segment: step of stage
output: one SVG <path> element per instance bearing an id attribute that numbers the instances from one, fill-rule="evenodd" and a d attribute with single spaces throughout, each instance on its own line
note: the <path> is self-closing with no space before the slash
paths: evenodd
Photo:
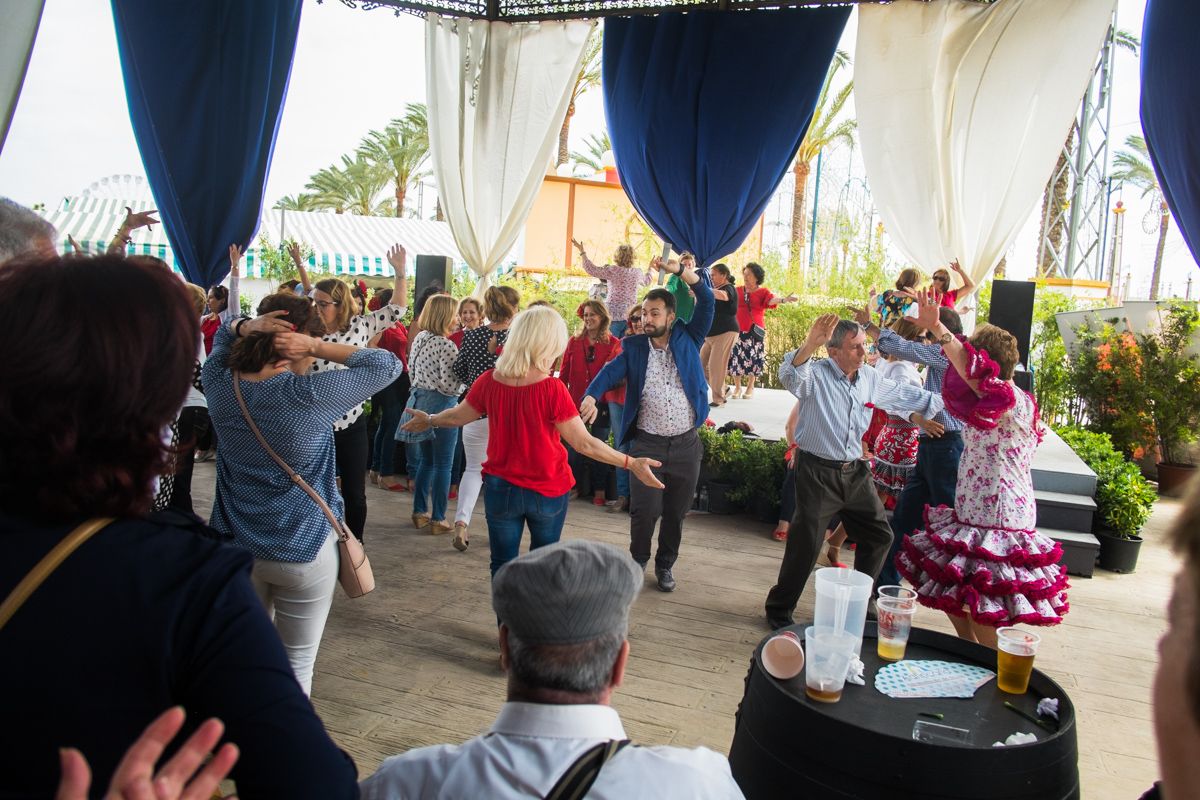
<path id="1" fill-rule="evenodd" d="M 1062 562 L 1065 566 L 1068 574 L 1083 577 L 1092 577 L 1099 552 L 1099 540 L 1091 533 L 1053 529 L 1039 526 L 1039 531 L 1059 543 L 1063 549 Z"/>
<path id="2" fill-rule="evenodd" d="M 1095 502 L 1090 496 L 1035 490 L 1035 497 L 1037 505 L 1037 525 L 1039 529 L 1048 528 L 1087 533 L 1092 532 L 1096 506 Z"/>
<path id="3" fill-rule="evenodd" d="M 1094 496 L 1096 481 L 1095 473 L 1080 459 L 1060 437 L 1051 430 L 1047 429 L 1043 440 L 1035 453 L 1032 466 L 1032 475 L 1035 490 L 1056 493 L 1083 496 L 1090 498 Z"/>

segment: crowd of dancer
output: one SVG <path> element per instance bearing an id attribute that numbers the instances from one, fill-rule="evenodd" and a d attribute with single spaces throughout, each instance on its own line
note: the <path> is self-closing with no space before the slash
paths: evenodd
<path id="1" fill-rule="evenodd" d="M 0 773 L 19 763 L 16 792 L 34 796 L 83 776 L 80 753 L 54 754 L 68 730 L 103 784 L 138 760 L 122 751 L 162 709 L 182 703 L 199 719 L 216 716 L 241 753 L 220 750 L 193 787 L 232 767 L 242 797 L 355 797 L 354 763 L 331 743 L 307 700 L 318 648 L 339 576 L 339 542 L 364 536 L 368 480 L 385 490 L 412 490 L 412 526 L 448 534 L 459 551 L 467 549 L 474 507 L 483 493 L 502 664 L 509 670 L 509 704 L 606 704 L 624 669 L 629 606 L 652 557 L 657 588 L 670 593 L 703 455 L 697 430 L 726 398 L 751 397 L 762 368 L 766 310 L 797 298 L 770 293 L 759 265 L 746 265 L 739 288 L 726 264 L 702 270 L 689 255 L 634 267 L 631 248 L 620 247 L 612 265 L 597 267 L 577 242 L 586 269 L 609 284 L 605 300 L 581 303 L 574 337 L 560 313 L 503 285 L 458 301 L 436 286 L 417 299 L 407 328 L 407 254 L 399 245 L 388 252 L 396 283 L 375 297 L 334 278 L 310 284 L 307 274 L 260 300 L 255 317 L 239 315 L 239 248 L 230 247 L 231 286 L 192 291 L 155 258 L 57 256 L 53 231 L 35 215 L 0 203 L 0 301 L 14 332 L 2 364 L 0 494 L 6 557 L 0 565 L 0 591 L 37 579 L 0 617 L 7 644 L 31 657 L 5 660 L 0 675 L 25 688 L 11 714 L 27 722 L 25 736 L 1 755 Z M 909 580 L 923 605 L 947 612 L 962 637 L 993 646 L 998 625 L 1059 623 L 1068 608 L 1059 546 L 1035 529 L 1030 463 L 1041 434 L 1035 403 L 1011 381 L 1018 354 L 1013 335 L 987 324 L 965 338 L 945 279 L 923 289 L 906 274 L 877 306 L 854 309 L 854 320 L 822 315 L 781 365 L 779 379 L 798 400 L 789 423 L 786 549 L 764 607 L 770 627 L 787 626 L 807 580 L 833 530 L 855 544 L 854 568 L 880 580 Z M 630 515 L 630 558 L 591 542 L 558 543 L 577 486 L 583 499 Z M 654 748 L 689 796 L 739 796 L 722 759 L 676 748 Z M 200 421 L 204 407 L 217 457 L 214 502 L 207 524 L 192 514 L 189 475 Z M 428 769 L 450 782 L 443 759 L 428 754 L 391 762 L 363 787 L 371 797 L 398 797 Z M 498 733 L 535 739 L 554 723 L 515 711 Z M 612 734 L 579 734 L 576 753 L 620 730 L 614 718 L 578 722 Z M 181 754 L 211 750 L 221 733 L 197 726 Z M 173 737 L 182 723 L 170 711 L 151 727 L 156 740 Z M 112 664 L 80 674 L 79 662 L 98 651 L 114 654 Z M 364 402 L 373 397 L 381 421 L 373 443 L 368 440 Z M 57 619 L 56 646 L 46 647 L 44 627 L 57 607 L 74 611 Z M 47 296 L 70 305 L 71 316 L 42 313 Z M 556 775 L 547 773 L 527 790 L 543 796 Z M 172 483 L 166 511 L 155 515 L 165 478 Z M 408 481 L 399 474 L 394 442 L 402 441 Z M 637 769 L 598 780 L 644 781 Z M 457 777 L 486 779 L 488 768 L 479 764 Z M 616 469 L 617 497 L 607 500 L 609 469 Z M 667 284 L 637 294 L 659 271 Z M 151 219 L 130 217 L 117 238 Z M 532 553 L 517 558 L 526 527 Z M 34 713 L 52 695 L 56 714 Z"/>

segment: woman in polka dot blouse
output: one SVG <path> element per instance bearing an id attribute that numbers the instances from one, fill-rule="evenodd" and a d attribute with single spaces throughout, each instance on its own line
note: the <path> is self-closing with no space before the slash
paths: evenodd
<path id="1" fill-rule="evenodd" d="M 315 659 L 337 579 L 338 567 L 336 536 L 320 507 L 268 455 L 247 426 L 233 392 L 233 372 L 240 373 L 240 387 L 250 414 L 273 450 L 313 487 L 338 517 L 344 518 L 344 506 L 337 492 L 334 471 L 334 421 L 394 380 L 403 371 L 399 360 L 389 351 L 334 343 L 314 337 L 326 329 L 308 299 L 278 292 L 261 301 L 259 318 L 220 327 L 203 373 L 212 419 L 220 434 L 215 495 L 210 525 L 255 555 L 252 583 L 273 617 L 299 684 L 309 693 Z M 310 368 L 316 358 L 342 368 L 314 374 Z"/>
<path id="2" fill-rule="evenodd" d="M 314 287 L 313 299 L 327 332 L 323 339 L 326 343 L 365 347 L 373 337 L 396 324 L 405 314 L 407 297 L 406 250 L 397 243 L 387 253 L 388 262 L 394 268 L 395 280 L 391 303 L 377 311 L 358 315 L 356 303 L 348 286 L 339 279 L 320 280 Z M 342 494 L 346 509 L 346 523 L 358 538 L 362 539 L 367 515 L 366 494 L 366 478 L 369 446 L 367 422 L 361 401 L 333 423 L 334 443 Z M 341 364 L 318 358 L 311 367 L 314 374 L 345 368 Z"/>
<path id="3" fill-rule="evenodd" d="M 484 372 L 494 368 L 507 338 L 510 324 L 519 309 L 520 298 L 515 288 L 504 286 L 492 286 L 485 292 L 484 311 L 489 323 L 465 332 L 460 350 L 453 369 L 459 380 L 469 389 Z M 455 537 L 466 540 L 475 505 L 483 485 L 482 465 L 487 455 L 489 425 L 487 417 L 482 417 L 464 425 L 461 434 L 466 460 L 466 465 L 460 482 L 455 523 Z"/>

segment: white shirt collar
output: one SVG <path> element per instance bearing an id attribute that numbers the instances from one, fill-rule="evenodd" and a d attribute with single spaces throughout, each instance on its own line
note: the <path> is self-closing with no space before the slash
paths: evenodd
<path id="1" fill-rule="evenodd" d="M 558 705 L 521 702 L 506 702 L 489 732 L 498 734 L 573 739 L 628 739 L 617 712 L 608 705 Z"/>

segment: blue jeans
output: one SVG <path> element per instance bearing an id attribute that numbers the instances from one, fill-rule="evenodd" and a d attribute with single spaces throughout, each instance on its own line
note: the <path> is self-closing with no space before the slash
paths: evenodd
<path id="1" fill-rule="evenodd" d="M 610 412 L 611 423 L 615 449 L 627 455 L 629 451 L 629 444 L 620 444 L 620 438 L 623 431 L 623 420 L 624 404 L 609 401 L 608 405 Z M 616 483 L 618 496 L 628 498 L 630 494 L 630 478 L 629 471 L 618 467 L 616 471 Z"/>
<path id="2" fill-rule="evenodd" d="M 497 476 L 484 474 L 484 499 L 491 558 L 490 567 L 493 577 L 500 567 L 517 557 L 524 528 L 528 524 L 532 549 L 559 542 L 568 507 L 568 493 L 555 497 L 547 497 L 529 489 L 519 487 Z"/>
<path id="3" fill-rule="evenodd" d="M 430 513 L 432 520 L 445 520 L 454 450 L 460 431 L 456 428 L 434 428 L 432 439 L 406 445 L 409 473 L 414 478 L 413 495 L 413 514 Z M 434 397 L 423 397 L 419 408 L 431 408 L 440 404 L 448 408 L 456 404 L 456 398 L 444 396 L 430 390 L 414 389 L 413 393 L 425 393 Z M 433 507 L 429 511 L 430 501 Z"/>
<path id="4" fill-rule="evenodd" d="M 960 434 L 948 432 L 939 438 L 923 436 L 919 439 L 916 468 L 908 478 L 895 506 L 892 520 L 893 542 L 878 579 L 879 585 L 892 585 L 900 583 L 900 577 L 895 565 L 895 558 L 901 547 L 903 538 L 923 526 L 925 505 L 954 505 L 959 462 L 965 445 Z"/>
<path id="5" fill-rule="evenodd" d="M 623 337 L 628 326 L 628 322 L 623 319 L 621 320 L 613 320 L 610 324 L 610 334 L 620 340 Z"/>
<path id="6" fill-rule="evenodd" d="M 379 426 L 376 431 L 373 443 L 371 463 L 371 469 L 389 477 L 395 474 L 395 454 L 396 448 L 395 433 L 401 418 L 408 394 L 409 380 L 406 372 L 375 396 L 381 401 L 381 413 Z"/>

